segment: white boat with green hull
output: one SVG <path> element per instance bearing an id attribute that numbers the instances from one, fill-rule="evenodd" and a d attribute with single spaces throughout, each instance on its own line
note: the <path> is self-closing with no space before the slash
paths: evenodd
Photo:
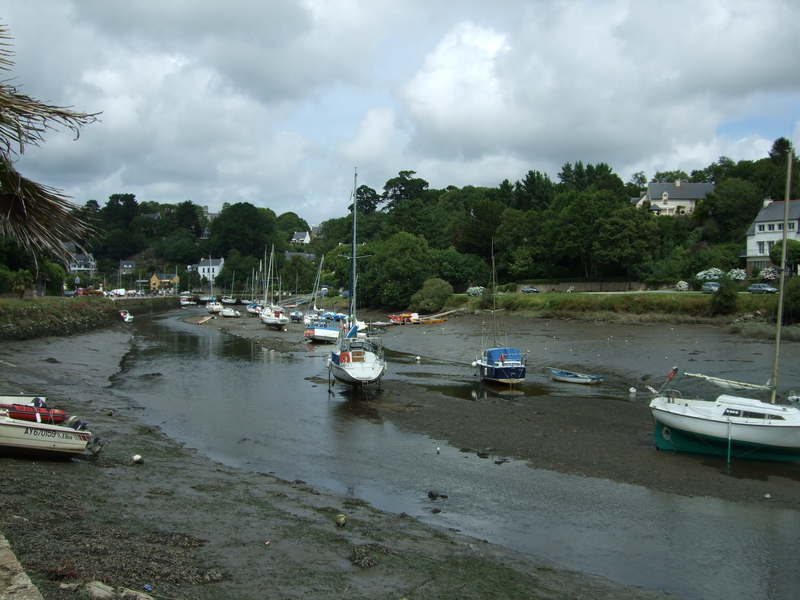
<path id="1" fill-rule="evenodd" d="M 777 389 L 781 331 L 786 272 L 781 268 L 772 376 L 768 384 L 771 400 L 765 401 L 755 398 L 726 394 L 719 395 L 713 400 L 686 398 L 674 387 L 680 379 L 678 367 L 672 369 L 660 391 L 650 388 L 654 395 L 650 405 L 654 426 L 654 441 L 660 450 L 696 453 L 725 457 L 729 461 L 734 458 L 782 461 L 800 461 L 800 407 L 795 403 L 777 404 Z M 781 265 L 786 265 L 787 237 L 793 151 L 790 147 L 787 172 Z M 686 374 L 729 389 L 746 389 L 754 392 L 768 386 L 764 386 L 698 374 Z"/>

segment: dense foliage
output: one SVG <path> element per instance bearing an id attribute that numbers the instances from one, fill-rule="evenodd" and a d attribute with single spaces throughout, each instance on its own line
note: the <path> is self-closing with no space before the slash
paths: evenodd
<path id="1" fill-rule="evenodd" d="M 745 236 L 765 197 L 784 197 L 786 158 L 791 146 L 781 137 L 763 160 L 735 162 L 727 157 L 689 174 L 680 171 L 658 172 L 651 181 L 709 182 L 716 184 L 715 192 L 699 202 L 692 215 L 660 216 L 634 203 L 644 192 L 646 176 L 638 172 L 627 184 L 606 164 L 565 163 L 555 182 L 539 171 L 530 171 L 516 182 L 504 181 L 494 188 L 470 186 L 433 189 L 412 170 L 401 171 L 379 191 L 363 185 L 358 188 L 355 208 L 358 216 L 357 263 L 358 305 L 407 308 L 429 294 L 418 295 L 429 280 L 440 280 L 458 292 L 489 283 L 491 254 L 495 254 L 499 283 L 540 280 L 620 278 L 659 286 L 684 280 L 697 283 L 696 274 L 715 267 L 726 273 L 741 267 Z M 308 223 L 292 212 L 277 215 L 270 209 L 245 203 L 225 204 L 216 216 L 187 200 L 172 205 L 138 201 L 132 193 L 112 194 L 104 205 L 93 199 L 75 211 L 77 216 L 93 225 L 95 236 L 75 241 L 91 252 L 98 263 L 97 283 L 104 280 L 108 287 L 130 287 L 133 279 L 148 278 L 153 272 L 178 273 L 182 289 L 203 289 L 208 284 L 186 268 L 204 258 L 225 258 L 225 265 L 215 284 L 228 290 L 258 294 L 257 276 L 273 247 L 282 290 L 310 293 L 321 257 L 325 257 L 321 283 L 342 291 L 350 288 L 352 215 L 326 220 L 308 246 L 291 246 L 290 240 L 295 231 L 311 231 Z M 32 257 L 9 240 L 0 245 L 0 271 L 35 270 Z M 117 273 L 120 259 L 135 260 L 137 272 L 124 279 Z M 789 249 L 789 262 L 797 262 L 799 254 L 794 242 Z M 62 257 L 39 256 L 39 266 L 46 257 L 53 266 Z M 720 298 L 716 313 L 732 309 Z"/>

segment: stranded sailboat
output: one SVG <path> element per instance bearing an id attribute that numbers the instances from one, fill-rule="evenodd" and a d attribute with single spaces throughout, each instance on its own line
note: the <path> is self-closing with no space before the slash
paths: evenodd
<path id="1" fill-rule="evenodd" d="M 478 368 L 478 374 L 481 380 L 509 385 L 521 384 L 525 380 L 527 357 L 518 349 L 508 347 L 505 340 L 506 336 L 505 332 L 500 330 L 500 326 L 497 315 L 498 311 L 496 304 L 496 270 L 494 256 L 492 252 L 492 297 L 493 301 L 492 318 L 491 345 L 487 344 L 487 337 L 484 323 L 483 340 L 484 348 L 479 356 L 473 361 L 472 366 Z"/>
<path id="2" fill-rule="evenodd" d="M 386 370 L 385 354 L 379 337 L 368 337 L 366 326 L 360 327 L 356 317 L 356 235 L 357 172 L 354 176 L 354 184 L 352 212 L 351 264 L 347 326 L 340 332 L 334 349 L 330 354 L 328 360 L 329 371 L 338 381 L 356 387 L 380 382 Z"/>

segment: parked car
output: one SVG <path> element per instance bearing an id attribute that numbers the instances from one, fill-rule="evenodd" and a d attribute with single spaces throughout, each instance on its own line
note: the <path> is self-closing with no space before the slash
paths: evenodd
<path id="1" fill-rule="evenodd" d="M 720 289 L 720 284 L 717 282 L 706 282 L 702 284 L 701 289 L 702 293 L 712 294 L 716 292 Z"/>
<path id="2" fill-rule="evenodd" d="M 770 293 L 777 293 L 778 289 L 773 287 L 768 284 L 764 283 L 756 283 L 752 284 L 748 287 L 748 291 L 752 294 L 761 293 L 765 294 Z"/>
<path id="3" fill-rule="evenodd" d="M 539 289 L 531 286 L 525 286 L 521 288 L 521 292 L 524 293 L 539 293 Z"/>

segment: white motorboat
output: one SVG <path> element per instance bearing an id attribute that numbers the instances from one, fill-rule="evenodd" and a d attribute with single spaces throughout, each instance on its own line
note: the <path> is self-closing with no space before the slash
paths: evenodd
<path id="1" fill-rule="evenodd" d="M 87 451 L 94 453 L 99 452 L 102 446 L 102 442 L 86 429 L 86 424 L 73 416 L 58 424 L 51 419 L 21 414 L 4 407 L 0 412 L 0 453 L 7 455 L 36 456 L 51 458 L 68 458 L 82 454 Z M 4 404 L 17 403 L 18 408 L 24 400 L 34 401 L 43 397 L 3 396 L 0 399 Z M 34 404 L 29 405 L 35 409 Z"/>

